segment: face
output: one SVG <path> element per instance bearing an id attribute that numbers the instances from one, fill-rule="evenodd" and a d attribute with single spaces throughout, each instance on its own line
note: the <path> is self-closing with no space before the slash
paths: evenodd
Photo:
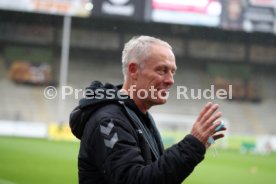
<path id="1" fill-rule="evenodd" d="M 164 104 L 167 100 L 169 90 L 174 83 L 174 76 L 176 69 L 175 57 L 173 53 L 170 49 L 165 46 L 161 45 L 152 45 L 151 57 L 144 62 L 141 67 L 138 68 L 137 75 L 136 85 L 137 89 L 145 89 L 148 93 L 147 98 L 139 100 L 142 102 L 145 107 L 149 108 L 154 105 Z M 145 97 L 142 91 L 139 96 Z M 138 95 L 140 94 L 135 94 Z"/>

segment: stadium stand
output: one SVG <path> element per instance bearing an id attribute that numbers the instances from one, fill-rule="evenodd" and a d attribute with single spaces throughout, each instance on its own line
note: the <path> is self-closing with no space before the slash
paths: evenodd
<path id="1" fill-rule="evenodd" d="M 276 105 L 275 100 L 275 94 L 276 88 L 274 84 L 276 76 L 264 76 L 254 76 L 255 81 L 261 84 L 263 101 L 259 103 L 237 101 L 221 100 L 216 99 L 212 100 L 220 104 L 223 117 L 229 120 L 229 132 L 236 134 L 269 134 L 276 133 L 275 118 L 275 114 L 274 110 Z M 42 121 L 46 123 L 50 123 L 56 121 L 57 113 L 57 99 L 51 100 L 46 99 L 43 95 L 44 87 L 37 87 L 13 84 L 8 78 L 1 77 L 0 84 L 1 101 L 0 112 L 1 119 L 12 120 L 37 121 Z M 175 79 L 175 87 L 171 90 L 169 100 L 166 105 L 153 107 L 151 111 L 157 115 L 160 113 L 178 117 L 180 115 L 197 117 L 196 116 L 202 107 L 208 100 L 204 99 L 200 100 L 188 99 L 177 99 L 177 90 L 176 86 L 185 86 L 191 89 L 202 89 L 209 88 L 212 83 L 212 79 L 204 70 L 186 66 L 179 66 Z M 85 59 L 70 61 L 68 76 L 68 85 L 75 89 L 83 89 L 93 80 L 100 80 L 104 82 L 108 82 L 118 84 L 122 81 L 121 64 L 119 60 L 108 61 L 102 62 L 101 60 L 93 59 L 89 60 Z M 77 103 L 79 99 L 74 99 L 74 95 L 66 96 L 64 116 L 67 118 L 71 110 Z M 79 93 L 77 97 L 81 98 L 83 94 Z"/>
<path id="2" fill-rule="evenodd" d="M 256 102 L 241 100 L 232 101 L 215 99 L 214 101 L 220 104 L 223 117 L 229 121 L 229 132 L 239 134 L 276 134 L 275 122 L 276 96 L 276 82 L 274 51 L 273 41 L 275 38 L 270 35 L 252 34 L 225 32 L 213 29 L 171 26 L 158 24 L 154 25 L 129 22 L 120 22 L 108 20 L 89 20 L 79 19 L 73 21 L 72 40 L 67 85 L 75 89 L 83 89 L 95 80 L 117 84 L 122 82 L 120 55 L 124 42 L 134 35 L 141 34 L 153 35 L 164 39 L 171 43 L 175 51 L 177 58 L 178 69 L 175 79 L 175 85 L 170 92 L 170 97 L 167 105 L 153 107 L 151 111 L 157 115 L 161 113 L 177 117 L 181 119 L 181 115 L 189 117 L 195 117 L 206 102 L 211 100 L 177 99 L 177 86 L 185 86 L 189 89 L 207 89 L 216 82 L 208 69 L 208 64 L 229 63 L 248 63 L 255 67 L 250 74 L 251 80 L 261 100 Z M 58 121 L 58 99 L 47 100 L 43 94 L 45 86 L 34 86 L 13 83 L 8 77 L 9 70 L 4 55 L 0 59 L 0 119 L 4 120 L 39 121 L 50 123 Z M 60 55 L 61 32 L 58 20 L 54 21 L 54 17 L 46 17 L 25 22 L 31 15 L 25 14 L 21 16 L 9 16 L 14 19 L 1 23 L 2 31 L 0 54 L 5 54 L 5 47 L 10 45 L 32 47 L 47 51 L 47 61 L 53 70 L 53 76 L 56 80 L 54 84 L 58 83 Z M 75 107 L 82 96 L 81 92 L 77 94 L 78 99 L 74 99 L 74 94 L 65 98 L 64 121 L 59 123 L 67 123 L 71 110 Z M 256 54 L 246 53 L 250 51 L 250 44 L 258 45 L 253 51 L 260 51 Z M 45 61 L 45 54 L 33 54 L 37 60 Z M 49 20 L 45 30 L 40 20 Z M 260 55 L 266 48 L 267 43 L 271 48 L 267 53 Z M 21 33 L 22 29 L 29 35 L 27 41 Z M 30 37 L 35 31 L 39 33 L 34 40 Z M 268 55 L 266 63 L 262 63 L 262 57 Z M 21 30 L 17 26 L 17 20 L 21 22 Z M 256 43 L 250 43 L 254 38 Z M 42 42 L 39 38 L 46 39 Z"/>

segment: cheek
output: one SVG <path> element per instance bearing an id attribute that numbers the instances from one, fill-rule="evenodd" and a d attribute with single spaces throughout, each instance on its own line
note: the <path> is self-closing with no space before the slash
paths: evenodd
<path id="1" fill-rule="evenodd" d="M 140 78 L 139 83 L 140 85 L 141 83 L 143 87 L 151 88 L 149 87 L 153 86 L 155 87 L 158 86 L 162 83 L 162 76 L 159 75 L 152 71 L 150 72 L 144 73 L 143 77 Z"/>
<path id="2" fill-rule="evenodd" d="M 156 89 L 160 84 L 160 83 L 158 79 L 156 78 L 151 80 L 150 80 L 147 85 L 150 89 L 151 86 L 154 86 Z"/>
<path id="3" fill-rule="evenodd" d="M 161 85 L 162 85 L 163 80 L 162 76 L 158 76 L 160 75 L 156 76 L 155 76 L 152 81 L 153 86 L 154 85 L 158 85 L 156 86 Z"/>

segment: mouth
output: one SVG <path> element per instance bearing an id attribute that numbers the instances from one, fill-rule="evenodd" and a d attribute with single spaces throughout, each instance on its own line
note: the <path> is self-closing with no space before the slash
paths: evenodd
<path id="1" fill-rule="evenodd" d="M 161 96 L 164 97 L 165 97 L 169 94 L 170 90 L 169 88 L 162 88 L 164 89 L 159 89 L 158 91 Z"/>
<path id="2" fill-rule="evenodd" d="M 166 92 L 170 92 L 170 88 L 160 88 L 162 89 L 158 89 L 158 91 Z"/>

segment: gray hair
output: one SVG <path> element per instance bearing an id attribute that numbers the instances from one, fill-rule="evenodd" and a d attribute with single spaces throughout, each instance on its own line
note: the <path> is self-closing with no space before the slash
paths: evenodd
<path id="1" fill-rule="evenodd" d="M 167 47 L 172 50 L 172 47 L 166 42 L 160 39 L 154 37 L 148 36 L 135 36 L 126 43 L 122 52 L 122 70 L 125 80 L 127 77 L 128 69 L 128 65 L 129 61 L 133 61 L 139 64 L 140 68 L 142 66 L 143 62 L 147 60 L 151 55 L 151 51 L 150 49 L 152 45 L 157 44 L 163 45 Z"/>

